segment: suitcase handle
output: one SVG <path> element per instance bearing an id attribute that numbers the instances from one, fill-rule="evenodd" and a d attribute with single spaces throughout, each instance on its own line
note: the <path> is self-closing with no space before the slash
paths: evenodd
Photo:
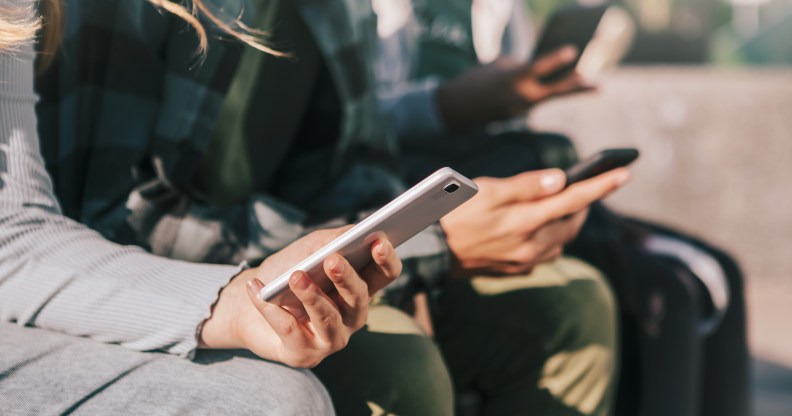
<path id="1" fill-rule="evenodd" d="M 699 280 L 706 290 L 714 308 L 712 313 L 702 318 L 698 329 L 700 334 L 704 336 L 712 334 L 719 326 L 729 306 L 731 294 L 725 273 L 717 260 L 701 249 L 680 239 L 665 235 L 653 233 L 645 237 L 643 244 L 647 251 L 657 254 L 673 257 L 685 264 L 695 277 Z"/>

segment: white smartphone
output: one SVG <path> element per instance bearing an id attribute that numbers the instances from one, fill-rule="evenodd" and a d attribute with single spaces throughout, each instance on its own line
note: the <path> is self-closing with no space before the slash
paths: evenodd
<path id="1" fill-rule="evenodd" d="M 276 278 L 265 284 L 258 295 L 260 299 L 283 306 L 301 307 L 301 303 L 288 287 L 289 277 L 297 270 L 305 271 L 326 293 L 332 289 L 332 283 L 327 277 L 323 269 L 323 262 L 331 254 L 338 253 L 346 258 L 355 270 L 360 270 L 373 261 L 370 251 L 373 243 L 383 235 L 396 247 L 408 240 L 474 196 L 478 191 L 476 185 L 469 179 L 450 168 L 442 168 L 411 188 L 304 260 Z"/>

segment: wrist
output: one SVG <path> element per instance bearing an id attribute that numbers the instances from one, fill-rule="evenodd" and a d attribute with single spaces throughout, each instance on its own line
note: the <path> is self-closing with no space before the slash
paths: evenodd
<path id="1" fill-rule="evenodd" d="M 455 102 L 454 96 L 453 85 L 450 85 L 453 81 L 442 83 L 436 87 L 433 97 L 438 114 L 442 124 L 450 131 L 459 130 L 460 123 L 458 115 L 458 103 Z"/>
<path id="2" fill-rule="evenodd" d="M 243 335 L 240 326 L 240 322 L 243 316 L 244 307 L 254 308 L 245 292 L 245 282 L 256 277 L 256 269 L 246 269 L 232 279 L 221 291 L 217 301 L 212 308 L 211 315 L 204 323 L 201 330 L 199 341 L 199 348 L 216 349 L 231 349 L 246 348 Z"/>
<path id="3" fill-rule="evenodd" d="M 444 221 L 444 217 L 438 224 L 438 228 L 442 234 L 446 249 L 446 261 L 448 273 L 448 276 L 455 279 L 465 275 L 465 271 L 463 265 L 463 263 L 455 249 L 455 242 L 452 241 L 445 227 Z"/>

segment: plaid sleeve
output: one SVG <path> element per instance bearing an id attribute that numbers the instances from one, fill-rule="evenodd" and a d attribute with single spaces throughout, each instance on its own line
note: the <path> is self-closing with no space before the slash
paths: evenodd
<path id="1" fill-rule="evenodd" d="M 300 210 L 266 195 L 252 195 L 247 201 L 229 206 L 221 206 L 201 200 L 168 187 L 157 179 L 138 188 L 130 195 L 126 207 L 131 213 L 127 221 L 136 239 L 141 240 L 153 253 L 177 259 L 215 263 L 236 263 L 246 260 L 264 258 L 278 251 L 304 234 L 306 228 L 302 225 L 305 216 Z"/>

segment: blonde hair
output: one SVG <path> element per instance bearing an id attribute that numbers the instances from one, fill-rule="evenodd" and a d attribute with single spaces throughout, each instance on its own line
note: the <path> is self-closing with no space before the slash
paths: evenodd
<path id="1" fill-rule="evenodd" d="M 13 8 L 5 4 L 0 4 L 0 52 L 12 49 L 33 39 L 36 33 L 41 26 L 41 18 L 37 17 L 32 9 L 27 9 Z"/>
<path id="2" fill-rule="evenodd" d="M 43 28 L 40 41 L 44 65 L 53 58 L 62 34 L 63 23 L 62 0 L 45 0 L 42 5 L 42 11 L 43 17 L 36 15 L 32 9 L 14 8 L 0 4 L 0 52 L 10 49 L 33 39 L 38 31 Z M 205 27 L 200 21 L 200 17 L 204 17 L 219 28 L 222 32 L 260 51 L 277 56 L 288 56 L 285 53 L 272 49 L 263 42 L 263 38 L 267 36 L 266 32 L 246 26 L 239 18 L 228 18 L 218 15 L 207 7 L 203 0 L 191 0 L 191 9 L 170 0 L 147 0 L 154 6 L 180 17 L 195 31 L 199 41 L 197 51 L 200 56 L 205 56 L 208 50 L 209 36 Z"/>
<path id="3" fill-rule="evenodd" d="M 239 18 L 230 18 L 220 17 L 206 6 L 203 0 L 193 0 L 191 9 L 169 0 L 147 0 L 159 8 L 167 11 L 185 20 L 195 31 L 199 39 L 198 52 L 202 55 L 206 54 L 208 47 L 208 35 L 206 30 L 199 18 L 204 17 L 219 28 L 226 34 L 260 51 L 277 56 L 284 57 L 288 55 L 269 47 L 261 39 L 267 36 L 267 32 L 246 26 Z"/>

